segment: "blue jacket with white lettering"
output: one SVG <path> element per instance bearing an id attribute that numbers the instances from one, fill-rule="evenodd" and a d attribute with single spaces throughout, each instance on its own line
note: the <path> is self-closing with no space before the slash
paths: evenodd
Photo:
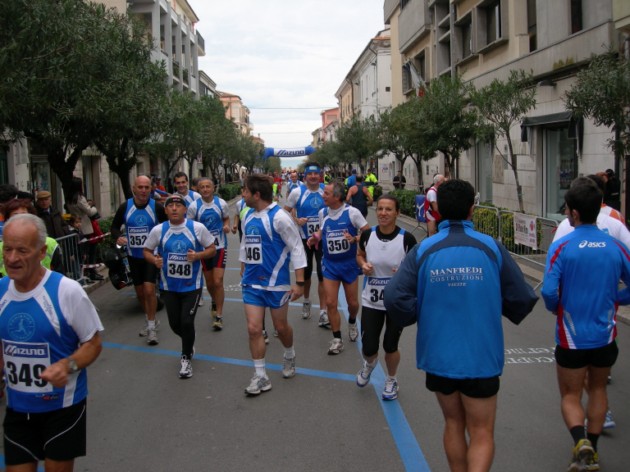
<path id="1" fill-rule="evenodd" d="M 501 314 L 517 324 L 532 310 L 538 298 L 526 282 L 520 269 L 503 246 L 492 238 L 474 230 L 471 221 L 448 220 L 440 223 L 438 233 L 415 246 L 405 259 L 385 290 L 384 302 L 388 314 L 396 324 L 403 325 L 418 323 L 416 346 L 418 368 L 435 375 L 456 379 L 487 378 L 501 375 L 504 362 L 504 346 Z"/>
<path id="2" fill-rule="evenodd" d="M 594 225 L 579 225 L 570 233 L 554 242 L 549 249 L 541 293 L 547 309 L 557 314 L 556 333 L 556 343 L 565 349 L 593 349 L 609 345 L 616 336 L 616 313 L 619 304 L 629 304 L 630 270 L 630 255 L 626 246 Z M 627 287 L 622 291 L 618 291 L 618 282 L 621 278 Z"/>

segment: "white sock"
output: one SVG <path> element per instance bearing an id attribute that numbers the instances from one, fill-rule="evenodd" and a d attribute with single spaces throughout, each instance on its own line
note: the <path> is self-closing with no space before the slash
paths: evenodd
<path id="1" fill-rule="evenodd" d="M 265 360 L 264 358 L 262 359 L 253 359 L 256 374 L 260 377 L 267 378 L 267 376 L 265 368 Z"/>
<path id="2" fill-rule="evenodd" d="M 151 329 L 155 329 L 156 323 L 155 319 L 153 320 L 147 320 L 148 328 Z"/>
<path id="3" fill-rule="evenodd" d="M 292 346 L 288 348 L 284 348 L 284 358 L 287 359 L 291 359 L 295 357 L 295 353 L 294 346 Z"/>
<path id="4" fill-rule="evenodd" d="M 310 304 L 310 299 L 308 298 L 304 298 L 303 300 L 303 304 Z"/>

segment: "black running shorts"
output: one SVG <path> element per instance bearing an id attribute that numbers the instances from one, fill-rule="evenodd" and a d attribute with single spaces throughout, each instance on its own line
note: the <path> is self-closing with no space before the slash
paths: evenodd
<path id="1" fill-rule="evenodd" d="M 29 463 L 47 459 L 58 461 L 68 461 L 78 457 L 86 455 L 86 399 L 72 406 L 44 413 L 19 413 L 7 407 L 3 425 L 4 429 L 4 447 L 5 461 L 7 465 L 16 465 Z"/>

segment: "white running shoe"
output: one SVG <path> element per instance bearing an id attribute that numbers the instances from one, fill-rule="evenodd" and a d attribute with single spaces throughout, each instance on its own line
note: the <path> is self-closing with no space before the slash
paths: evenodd
<path id="1" fill-rule="evenodd" d="M 156 345 L 159 343 L 157 335 L 157 332 L 155 328 L 153 329 L 148 328 L 147 340 L 147 344 L 150 345 Z"/>
<path id="2" fill-rule="evenodd" d="M 341 338 L 333 338 L 333 339 L 330 343 L 330 345 L 328 351 L 328 355 L 335 355 L 340 354 L 343 350 L 344 349 L 343 342 Z"/>
<path id="3" fill-rule="evenodd" d="M 356 342 L 357 339 L 359 334 L 357 323 L 353 323 L 349 323 L 349 338 L 351 342 Z"/>
<path id="4" fill-rule="evenodd" d="M 269 378 L 265 377 L 261 377 L 256 374 L 251 380 L 249 385 L 245 389 L 246 395 L 250 396 L 254 396 L 258 395 L 263 392 L 269 391 L 272 386 Z"/>
<path id="5" fill-rule="evenodd" d="M 148 320 L 145 320 L 145 325 L 139 332 L 139 336 L 144 337 L 148 336 Z M 155 322 L 155 329 L 156 331 L 159 330 L 160 324 L 160 322 L 156 317 Z"/>
<path id="6" fill-rule="evenodd" d="M 312 302 L 308 301 L 303 303 L 302 310 L 302 319 L 306 320 L 311 318 L 311 303 Z"/>
<path id="7" fill-rule="evenodd" d="M 369 383 L 371 375 L 373 371 L 377 364 L 376 359 L 371 366 L 367 361 L 364 361 L 362 369 L 357 373 L 356 384 L 360 387 L 364 387 Z"/>
<path id="8" fill-rule="evenodd" d="M 396 380 L 390 377 L 389 376 L 386 380 L 384 388 L 382 395 L 383 400 L 394 400 L 398 398 L 398 392 L 399 388 Z"/>
<path id="9" fill-rule="evenodd" d="M 286 379 L 294 377 L 296 374 L 296 366 L 295 355 L 294 357 L 287 359 L 288 358 L 283 358 L 282 376 Z"/>
<path id="10" fill-rule="evenodd" d="M 318 323 L 319 327 L 326 328 L 330 328 L 330 322 L 326 311 L 320 311 L 320 315 Z"/>
<path id="11" fill-rule="evenodd" d="M 188 357 L 184 355 L 182 355 L 180 360 L 181 366 L 179 373 L 179 377 L 182 379 L 191 378 L 193 375 L 192 363 Z"/>

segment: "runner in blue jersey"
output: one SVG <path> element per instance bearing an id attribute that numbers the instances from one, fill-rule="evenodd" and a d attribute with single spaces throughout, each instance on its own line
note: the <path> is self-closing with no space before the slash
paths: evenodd
<path id="1" fill-rule="evenodd" d="M 358 209 L 345 204 L 345 188 L 343 183 L 337 181 L 325 186 L 323 197 L 326 207 L 319 211 L 319 228 L 309 239 L 307 244 L 311 247 L 315 247 L 321 243 L 323 252 L 322 265 L 324 291 L 325 295 L 328 314 L 333 335 L 328 351 L 328 355 L 336 355 L 343 351 L 343 342 L 341 338 L 341 319 L 338 309 L 338 295 L 340 286 L 343 286 L 348 308 L 349 317 L 348 322 L 349 338 L 352 343 L 358 339 L 358 328 L 356 324 L 356 318 L 359 310 L 358 289 L 358 277 L 361 271 L 356 262 L 357 246 L 359 239 L 359 232 L 369 229 L 367 222 Z"/>
<path id="2" fill-rule="evenodd" d="M 224 274 L 227 261 L 227 234 L 230 230 L 229 208 L 226 202 L 214 194 L 214 184 L 209 177 L 201 177 L 196 185 L 202 197 L 188 206 L 187 217 L 203 224 L 209 231 L 214 239 L 216 253 L 212 258 L 202 261 L 202 267 L 207 289 L 212 298 L 211 315 L 212 326 L 215 331 L 220 331 L 223 327 L 223 309 L 225 296 L 224 285 Z"/>
<path id="3" fill-rule="evenodd" d="M 298 174 L 297 171 L 292 171 L 290 174 L 289 179 L 287 183 L 287 187 L 286 198 L 288 199 L 291 192 L 296 189 L 304 185 L 298 178 Z"/>
<path id="4" fill-rule="evenodd" d="M 303 274 L 306 261 L 297 226 L 286 212 L 273 201 L 272 179 L 264 175 L 256 174 L 249 176 L 246 180 L 243 196 L 250 209 L 243 222 L 244 237 L 241 242 L 239 256 L 241 264 L 243 298 L 249 338 L 249 345 L 255 369 L 255 373 L 245 391 L 247 395 L 254 396 L 271 389 L 271 383 L 265 368 L 265 358 L 266 348 L 262 333 L 265 308 L 269 307 L 274 326 L 284 349 L 282 375 L 285 379 L 295 376 L 295 350 L 293 344 L 293 331 L 287 319 L 288 303 L 302 296 L 304 284 Z M 295 273 L 295 285 L 291 286 L 290 263 L 292 263 Z"/>
<path id="5" fill-rule="evenodd" d="M 202 287 L 201 260 L 212 257 L 216 252 L 211 235 L 203 224 L 186 219 L 186 206 L 182 196 L 172 195 L 165 201 L 165 208 L 168 220 L 152 229 L 145 243 L 144 256 L 148 262 L 155 265 L 160 271 L 160 288 L 171 328 L 181 339 L 182 348 L 180 361 L 181 367 L 179 373 L 180 378 L 190 378 L 193 374 L 191 362 L 194 350 L 195 332 L 194 321 Z"/>
<path id="6" fill-rule="evenodd" d="M 572 461 L 569 470 L 599 470 L 598 439 L 602 432 L 608 403 L 606 390 L 608 377 L 618 356 L 616 318 L 618 305 L 630 303 L 630 251 L 624 244 L 599 229 L 596 222 L 604 194 L 591 179 L 584 177 L 575 180 L 565 195 L 566 213 L 574 231 L 552 243 L 549 249 L 541 293 L 547 309 L 557 316 L 555 357 L 557 364 L 557 375 L 564 421 L 573 439 Z M 582 404 L 582 391 L 586 381 L 588 396 L 586 412 Z M 619 280 L 623 281 L 625 288 L 619 291 Z"/>
<path id="7" fill-rule="evenodd" d="M 198 193 L 189 189 L 189 183 L 187 175 L 183 172 L 178 172 L 174 175 L 173 182 L 176 189 L 176 193 L 172 195 L 178 195 L 184 199 L 186 207 L 187 207 L 194 201 L 202 196 Z"/>
<path id="8" fill-rule="evenodd" d="M 158 345 L 157 329 L 158 325 L 156 318 L 157 305 L 156 290 L 157 271 L 154 265 L 148 263 L 145 259 L 143 253 L 144 244 L 152 228 L 158 224 L 167 221 L 163 206 L 150 198 L 151 188 L 151 178 L 142 175 L 135 178 L 132 188 L 133 197 L 120 205 L 116 212 L 111 225 L 111 234 L 119 246 L 126 246 L 131 276 L 137 297 L 145 313 L 146 318 L 145 325 L 139 332 L 139 336 L 146 336 L 148 345 Z M 121 230 L 122 226 L 126 227 L 124 235 Z"/>
<path id="9" fill-rule="evenodd" d="M 321 247 L 310 247 L 306 244 L 309 237 L 319 229 L 319 212 L 324 206 L 323 195 L 324 185 L 320 183 L 321 170 L 316 163 L 306 163 L 305 168 L 305 185 L 300 186 L 289 194 L 284 209 L 291 214 L 299 227 L 301 236 L 307 259 L 307 266 L 304 273 L 305 282 L 302 312 L 302 319 L 309 319 L 311 315 L 311 308 L 310 293 L 313 268 L 313 257 L 315 259 L 318 281 L 318 293 L 320 309 L 319 326 L 326 328 L 330 326 L 325 301 L 321 263 L 322 259 L 322 252 Z"/>
<path id="10" fill-rule="evenodd" d="M 494 429 L 500 376 L 504 365 L 504 347 L 502 314 L 515 323 L 519 323 L 533 308 L 537 300 L 532 288 L 526 283 L 521 270 L 502 245 L 490 237 L 475 231 L 471 220 L 474 207 L 475 191 L 470 183 L 455 179 L 441 184 L 438 190 L 438 206 L 443 219 L 435 236 L 425 239 L 411 250 L 385 288 L 384 302 L 388 315 L 400 327 L 417 322 L 417 367 L 426 372 L 426 388 L 435 393 L 445 419 L 443 443 L 451 470 L 487 471 L 491 469 L 494 453 Z"/>
<path id="11" fill-rule="evenodd" d="M 4 423 L 4 461 L 8 471 L 35 471 L 39 460 L 45 460 L 45 470 L 71 471 L 76 457 L 86 455 L 86 410 L 87 384 L 86 367 L 96 360 L 102 350 L 100 332 L 103 328 L 95 308 L 79 283 L 42 267 L 41 261 L 46 257 L 46 230 L 43 220 L 32 214 L 19 214 L 11 217 L 5 224 L 3 254 L 8 276 L 0 280 L 0 337 L 2 344 L 2 359 L 7 388 L 7 405 Z"/>

